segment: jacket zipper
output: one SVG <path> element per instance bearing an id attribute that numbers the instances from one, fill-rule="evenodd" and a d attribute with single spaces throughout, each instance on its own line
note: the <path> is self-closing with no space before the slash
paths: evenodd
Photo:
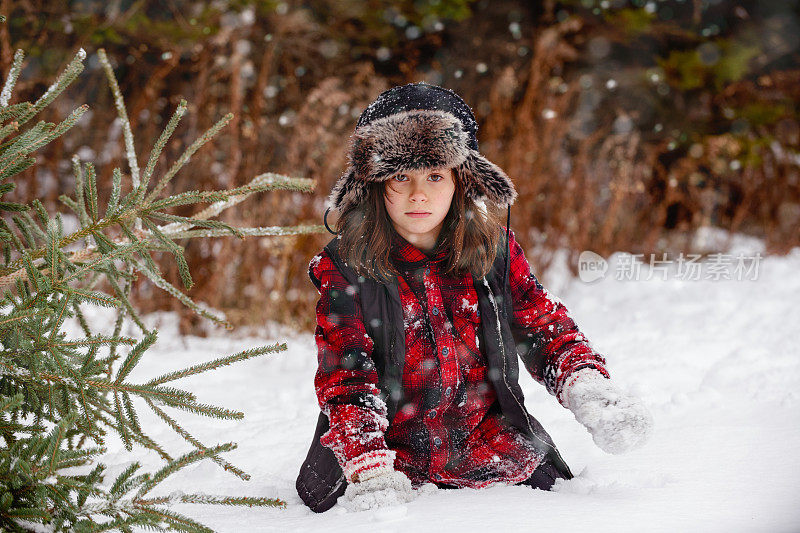
<path id="1" fill-rule="evenodd" d="M 490 286 L 484 276 L 483 280 L 484 284 L 488 290 L 490 301 L 495 312 L 496 323 L 498 330 L 498 338 L 502 353 L 503 365 L 503 373 L 502 373 L 504 384 L 525 417 L 526 423 L 531 435 L 541 443 L 549 450 L 557 455 L 562 462 L 564 461 L 557 449 L 539 437 L 533 429 L 524 407 L 519 401 L 511 389 L 507 381 L 507 359 L 500 321 L 500 315 L 498 306 Z"/>

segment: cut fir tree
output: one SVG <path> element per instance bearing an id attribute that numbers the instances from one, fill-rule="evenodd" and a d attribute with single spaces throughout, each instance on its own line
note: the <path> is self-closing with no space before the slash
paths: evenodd
<path id="1" fill-rule="evenodd" d="M 154 182 L 156 162 L 185 112 L 187 104 L 182 101 L 154 145 L 144 169 L 140 170 L 125 106 L 105 51 L 99 51 L 123 128 L 129 174 L 114 168 L 110 196 L 104 203 L 98 197 L 97 178 L 93 165 L 73 157 L 74 195 L 59 198 L 75 215 L 80 227 L 67 234 L 60 214 L 51 215 L 37 198 L 28 204 L 2 200 L 16 187 L 13 179 L 36 161 L 31 154 L 75 125 L 88 106 L 80 106 L 60 124 L 28 122 L 55 98 L 81 73 L 86 53 L 81 49 L 53 84 L 37 101 L 10 104 L 12 91 L 23 63 L 23 51 L 17 51 L 0 97 L 0 342 L 0 531 L 25 531 L 36 528 L 54 531 L 154 530 L 212 531 L 195 520 L 172 510 L 170 504 L 185 503 L 249 506 L 286 506 L 282 500 L 259 497 L 232 497 L 185 493 L 157 494 L 160 483 L 186 466 L 206 459 L 246 481 L 250 476 L 221 456 L 237 446 L 233 442 L 209 446 L 191 435 L 171 413 L 170 408 L 221 419 L 242 419 L 241 412 L 199 402 L 193 393 L 173 386 L 177 380 L 255 357 L 287 350 L 285 343 L 263 346 L 170 372 L 139 384 L 128 378 L 158 337 L 156 329 L 148 329 L 128 297 L 140 274 L 200 315 L 230 328 L 226 319 L 204 309 L 164 278 L 150 254 L 168 252 L 175 257 L 183 286 L 190 289 L 193 281 L 179 239 L 223 236 L 282 235 L 323 232 L 321 225 L 238 228 L 212 218 L 254 193 L 280 189 L 311 193 L 315 182 L 268 173 L 258 176 L 243 187 L 220 191 L 188 191 L 160 198 L 165 186 L 198 149 L 220 131 L 232 117 L 227 115 L 201 136 Z M 144 472 L 136 461 L 111 481 L 104 477 L 105 465 L 98 462 L 109 434 L 117 434 L 129 451 L 135 444 L 156 452 L 164 465 L 154 472 Z M 183 455 L 175 458 L 148 434 L 151 428 L 141 426 L 133 398 L 137 398 L 192 447 Z M 112 331 L 94 331 L 84 312 L 87 305 L 115 308 L 118 312 Z M 198 203 L 210 204 L 191 218 L 168 213 L 169 208 Z M 70 317 L 78 319 L 83 337 L 68 337 L 63 324 Z M 141 333 L 135 337 L 122 335 L 124 320 L 131 320 Z"/>

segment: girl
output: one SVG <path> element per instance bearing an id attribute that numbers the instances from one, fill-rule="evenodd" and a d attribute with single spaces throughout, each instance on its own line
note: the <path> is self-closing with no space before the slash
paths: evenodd
<path id="1" fill-rule="evenodd" d="M 495 484 L 523 484 L 549 491 L 557 478 L 569 479 L 573 476 L 547 432 L 526 409 L 518 381 L 518 355 L 526 370 L 586 426 L 599 448 L 615 454 L 641 446 L 650 434 L 653 419 L 641 401 L 621 392 L 611 383 L 603 356 L 593 350 L 560 301 L 549 294 L 536 279 L 510 227 L 510 206 L 517 194 L 508 176 L 478 152 L 475 118 L 459 95 L 440 87 L 420 83 L 396 87 L 381 94 L 360 116 L 348 155 L 349 166 L 332 191 L 329 202 L 338 212 L 337 236 L 310 262 L 309 275 L 318 290 L 316 339 L 319 365 L 314 381 L 321 411 L 312 444 L 295 485 L 303 501 L 315 512 L 327 511 L 343 495 L 341 503 L 353 511 L 411 500 L 421 489 L 483 487 Z M 485 201 L 509 208 L 505 227 Z"/>

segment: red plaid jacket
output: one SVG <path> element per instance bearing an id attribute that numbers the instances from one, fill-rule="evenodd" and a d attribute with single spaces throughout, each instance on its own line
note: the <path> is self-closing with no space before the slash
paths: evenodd
<path id="1" fill-rule="evenodd" d="M 513 484 L 528 479 L 543 457 L 519 431 L 504 420 L 488 377 L 486 361 L 480 347 L 478 299 L 471 276 L 453 277 L 442 274 L 445 252 L 429 257 L 396 233 L 390 257 L 402 275 L 398 279 L 406 336 L 406 354 L 402 379 L 404 402 L 389 425 L 385 403 L 378 398 L 378 376 L 374 365 L 356 368 L 347 362 L 353 352 L 370 355 L 374 345 L 366 332 L 357 292 L 350 286 L 324 250 L 312 259 L 308 273 L 320 293 L 315 334 L 319 363 L 314 381 L 319 403 L 329 419 L 330 429 L 319 441 L 333 451 L 349 482 L 358 473 L 377 467 L 402 470 L 416 486 L 426 482 L 478 489 L 496 483 Z M 510 234 L 510 281 L 514 321 L 544 343 L 546 366 L 541 376 L 528 369 L 563 404 L 561 393 L 569 375 L 579 368 L 594 367 L 608 377 L 603 356 L 594 351 L 568 314 L 567 309 L 538 283 L 512 230 Z M 331 314 L 331 291 L 353 298 L 347 316 Z"/>

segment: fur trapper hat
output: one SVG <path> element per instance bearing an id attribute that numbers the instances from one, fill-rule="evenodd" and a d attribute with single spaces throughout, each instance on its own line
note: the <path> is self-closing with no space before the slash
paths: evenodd
<path id="1" fill-rule="evenodd" d="M 466 195 L 475 200 L 488 200 L 498 205 L 511 206 L 517 195 L 512 182 L 502 170 L 479 153 L 476 135 L 477 124 L 469 106 L 454 91 L 424 83 L 414 83 L 385 90 L 361 115 L 350 141 L 347 169 L 336 183 L 328 199 L 328 205 L 341 212 L 347 205 L 361 203 L 366 197 L 367 183 L 385 181 L 399 171 L 426 168 L 453 168 L 464 184 Z"/>

